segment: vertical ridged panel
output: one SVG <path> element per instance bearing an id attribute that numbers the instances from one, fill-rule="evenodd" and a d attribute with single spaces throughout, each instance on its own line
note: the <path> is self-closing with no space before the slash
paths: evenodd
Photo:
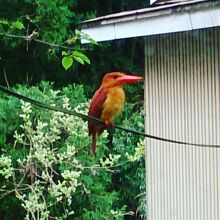
<path id="1" fill-rule="evenodd" d="M 196 143 L 211 144 L 216 144 L 220 145 L 220 38 L 220 31 L 217 27 L 212 29 L 200 30 L 189 32 L 147 37 L 145 43 L 146 85 L 146 132 L 156 136 L 177 140 Z M 149 220 L 220 220 L 220 149 L 196 147 L 180 145 L 147 139 L 146 161 L 147 173 L 147 211 Z"/>

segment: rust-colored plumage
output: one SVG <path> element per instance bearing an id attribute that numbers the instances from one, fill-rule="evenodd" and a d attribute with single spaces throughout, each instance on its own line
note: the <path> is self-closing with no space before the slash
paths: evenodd
<path id="1" fill-rule="evenodd" d="M 105 129 L 107 125 L 113 123 L 115 118 L 121 111 L 124 105 L 125 98 L 125 94 L 123 88 L 122 89 L 123 84 L 132 83 L 136 82 L 141 80 L 142 78 L 138 76 L 129 75 L 119 72 L 113 72 L 105 75 L 103 79 L 102 83 L 99 89 L 95 93 L 91 101 L 89 111 L 89 115 L 103 120 L 107 124 L 102 124 L 97 122 L 93 120 L 88 120 L 88 125 L 89 135 L 92 135 L 92 153 L 95 154 L 96 150 L 96 137 L 100 135 Z"/>

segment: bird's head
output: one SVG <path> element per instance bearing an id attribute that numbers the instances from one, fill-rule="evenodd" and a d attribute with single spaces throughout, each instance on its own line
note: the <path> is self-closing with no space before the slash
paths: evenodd
<path id="1" fill-rule="evenodd" d="M 102 82 L 102 86 L 108 87 L 112 87 L 124 85 L 125 84 L 134 83 L 142 80 L 142 77 L 134 75 L 130 75 L 120 72 L 110 72 L 112 73 L 107 73 L 104 77 Z"/>

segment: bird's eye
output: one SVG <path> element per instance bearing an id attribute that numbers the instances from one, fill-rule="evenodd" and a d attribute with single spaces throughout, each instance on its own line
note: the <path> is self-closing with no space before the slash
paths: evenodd
<path id="1" fill-rule="evenodd" d="M 113 76 L 113 79 L 117 79 L 119 77 L 117 76 Z"/>

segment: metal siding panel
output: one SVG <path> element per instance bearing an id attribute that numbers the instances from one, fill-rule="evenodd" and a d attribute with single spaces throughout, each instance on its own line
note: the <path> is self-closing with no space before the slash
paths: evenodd
<path id="1" fill-rule="evenodd" d="M 220 78 L 219 74 L 220 70 L 220 31 L 217 28 L 202 30 L 146 38 L 146 58 L 145 62 L 146 68 L 146 132 L 155 135 L 167 138 L 185 141 L 209 144 L 220 144 Z M 216 220 L 220 219 L 220 161 L 220 149 L 195 147 L 171 144 L 153 140 L 147 140 L 147 183 L 148 219 L 153 220 Z"/>
<path id="2" fill-rule="evenodd" d="M 145 38 L 145 63 L 146 73 L 148 73 L 153 70 L 152 69 L 151 61 L 153 53 L 153 48 L 149 38 Z M 153 99 L 152 92 L 152 83 L 151 74 L 148 74 L 148 77 L 145 78 L 145 93 L 146 91 L 145 98 L 145 104 L 148 103 L 152 103 L 152 97 Z M 147 195 L 146 202 L 147 203 L 146 207 L 150 206 L 151 207 L 151 211 L 150 212 L 146 211 L 148 216 L 148 219 L 156 219 L 153 216 L 154 211 L 153 210 L 154 205 L 153 204 L 152 187 L 150 191 L 149 189 L 146 194 Z M 150 155 L 154 155 L 152 152 L 152 148 L 146 148 L 146 167 L 153 167 L 152 162 L 152 156 Z M 154 184 L 152 181 L 152 174 L 151 169 L 147 169 L 146 182 L 147 187 Z M 145 117 L 145 120 L 146 130 L 151 130 L 152 126 L 152 122 L 150 117 Z M 150 111 L 151 113 L 153 105 L 147 104 L 145 108 L 146 115 L 150 115 Z M 146 140 L 146 144 L 151 144 L 151 140 Z"/>

